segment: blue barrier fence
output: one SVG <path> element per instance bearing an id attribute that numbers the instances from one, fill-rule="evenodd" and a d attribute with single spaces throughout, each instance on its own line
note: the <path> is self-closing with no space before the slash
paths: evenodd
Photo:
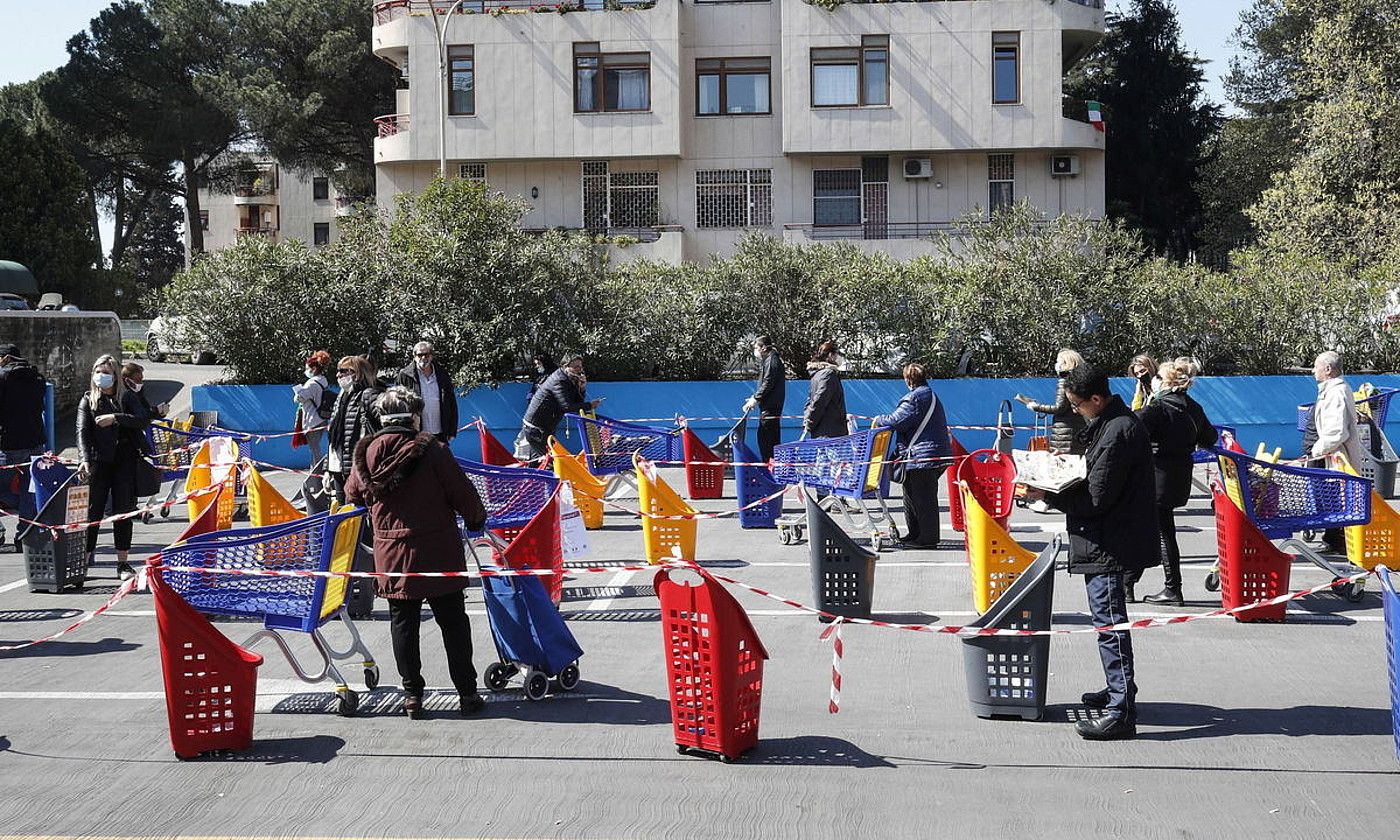
<path id="1" fill-rule="evenodd" d="M 1286 457 L 1297 456 L 1301 438 L 1296 429 L 1296 405 L 1315 400 L 1316 384 L 1307 376 L 1201 378 L 1192 392 L 1214 423 L 1236 427 L 1241 442 L 1251 453 L 1258 442 L 1283 448 Z M 736 417 L 753 388 L 752 382 L 589 382 L 589 397 L 606 397 L 598 412 L 617 419 L 665 417 L 654 425 L 672 426 L 674 414 L 689 417 Z M 288 385 L 237 386 L 212 385 L 193 388 L 193 409 L 218 412 L 220 426 L 258 434 L 285 433 L 293 423 L 295 408 Z M 1046 403 L 1054 397 L 1055 379 L 958 379 L 933 382 L 952 426 L 994 426 L 1000 402 L 1022 392 Z M 459 413 L 463 423 L 480 416 L 496 437 L 509 448 L 520 426 L 528 383 L 510 383 L 494 388 L 478 388 L 459 398 Z M 907 389 L 899 380 L 851 380 L 844 382 L 848 412 L 872 416 L 890 411 Z M 305 449 L 293 450 L 285 436 L 252 445 L 251 457 L 282 466 L 305 468 L 309 457 Z M 800 415 L 807 397 L 807 381 L 788 381 L 784 415 Z M 696 420 L 689 424 L 708 444 L 733 425 L 728 420 Z M 453 441 L 453 453 L 472 460 L 480 457 L 477 436 L 470 430 Z M 968 449 L 990 445 L 994 434 L 988 430 L 953 430 Z M 1400 375 L 1349 376 L 1353 388 L 1367 381 L 1379 387 L 1400 387 Z M 1013 403 L 1015 424 L 1030 427 L 1035 416 L 1018 403 Z M 1388 416 L 1387 435 L 1400 440 L 1400 410 Z M 1114 379 L 1113 389 L 1127 399 L 1134 383 L 1128 378 Z M 580 445 L 565 423 L 559 427 L 560 438 L 575 451 Z M 800 420 L 784 421 L 784 440 L 799 435 Z M 1024 447 L 1032 432 L 1019 430 L 1016 445 Z M 750 423 L 749 434 L 752 442 L 755 425 Z"/>

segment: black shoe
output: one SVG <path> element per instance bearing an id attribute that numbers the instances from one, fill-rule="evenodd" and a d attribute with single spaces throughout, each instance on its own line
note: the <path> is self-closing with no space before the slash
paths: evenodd
<path id="1" fill-rule="evenodd" d="M 1125 601 L 1128 603 L 1137 603 L 1137 599 L 1135 593 L 1135 583 L 1127 583 L 1125 586 Z"/>
<path id="2" fill-rule="evenodd" d="M 474 715 L 482 710 L 485 705 L 485 699 L 478 693 L 474 691 L 472 693 L 460 695 L 460 716 L 467 717 Z"/>
<path id="3" fill-rule="evenodd" d="M 1132 739 L 1136 737 L 1136 731 L 1135 724 L 1126 718 L 1115 716 L 1105 716 L 1090 720 L 1079 721 L 1076 725 L 1076 731 L 1083 739 L 1100 741 Z"/>
<path id="4" fill-rule="evenodd" d="M 410 719 L 419 720 L 423 718 L 423 704 L 421 696 L 411 695 L 407 695 L 404 700 L 404 710 L 406 714 Z"/>
<path id="5" fill-rule="evenodd" d="M 939 548 L 940 542 L 926 542 L 910 540 L 902 538 L 896 541 L 898 546 L 903 549 L 912 550 L 935 550 Z"/>
<path id="6" fill-rule="evenodd" d="M 119 580 L 124 581 L 130 580 L 136 577 L 136 571 L 127 561 L 118 561 L 117 566 L 117 575 Z"/>
<path id="7" fill-rule="evenodd" d="M 1081 697 L 1081 704 L 1088 708 L 1099 710 L 1107 708 L 1110 697 L 1108 688 L 1105 688 L 1095 692 L 1084 693 Z"/>
<path id="8" fill-rule="evenodd" d="M 1184 599 L 1179 589 L 1174 589 L 1167 587 L 1155 594 L 1146 596 L 1143 600 L 1145 604 L 1166 605 L 1179 607 L 1184 606 Z"/>

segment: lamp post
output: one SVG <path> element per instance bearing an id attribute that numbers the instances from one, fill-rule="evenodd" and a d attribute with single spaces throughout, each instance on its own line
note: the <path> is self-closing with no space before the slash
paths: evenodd
<path id="1" fill-rule="evenodd" d="M 456 0 L 443 15 L 439 12 L 437 2 L 429 0 L 429 7 L 433 17 L 434 31 L 437 41 L 439 64 L 439 169 L 440 177 L 446 179 L 446 128 L 448 61 L 446 35 L 453 15 L 458 11 L 466 0 Z"/>

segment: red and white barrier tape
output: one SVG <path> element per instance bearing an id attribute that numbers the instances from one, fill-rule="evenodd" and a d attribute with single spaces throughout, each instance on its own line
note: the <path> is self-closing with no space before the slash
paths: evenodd
<path id="1" fill-rule="evenodd" d="M 606 498 L 599 499 L 602 503 L 631 515 L 647 519 L 678 521 L 706 520 L 723 518 L 737 515 L 747 510 L 758 507 L 782 496 L 796 488 L 784 486 L 783 488 L 769 495 L 737 508 L 718 512 L 699 512 L 692 514 L 655 514 L 630 508 Z"/>
<path id="2" fill-rule="evenodd" d="M 846 619 L 838 617 L 833 623 L 824 630 L 820 636 L 820 640 L 824 641 L 831 637 L 833 644 L 832 671 L 828 710 L 830 714 L 837 714 L 840 710 L 840 697 L 842 680 L 841 665 L 844 649 L 841 628 Z"/>

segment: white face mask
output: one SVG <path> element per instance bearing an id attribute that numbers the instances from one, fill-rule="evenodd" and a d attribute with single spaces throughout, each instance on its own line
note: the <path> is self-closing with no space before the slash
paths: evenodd
<path id="1" fill-rule="evenodd" d="M 132 391 L 139 393 L 142 389 L 145 383 L 141 382 L 132 382 L 128 380 L 125 385 Z"/>
<path id="2" fill-rule="evenodd" d="M 317 373 L 312 369 L 308 367 L 304 369 L 304 374 L 305 378 L 309 379 L 314 377 Z"/>
<path id="3" fill-rule="evenodd" d="M 355 381 L 353 375 L 346 375 L 342 376 L 337 376 L 337 382 L 341 389 L 347 389 L 351 387 Z"/>
<path id="4" fill-rule="evenodd" d="M 842 355 L 837 355 L 834 359 L 834 363 L 838 369 L 843 371 L 847 369 L 847 359 Z"/>
<path id="5" fill-rule="evenodd" d="M 762 358 L 765 352 L 760 348 L 754 348 L 753 352 L 754 358 Z"/>
<path id="6" fill-rule="evenodd" d="M 114 382 L 114 374 L 95 372 L 92 376 L 92 381 L 95 386 L 100 389 L 110 388 Z"/>

